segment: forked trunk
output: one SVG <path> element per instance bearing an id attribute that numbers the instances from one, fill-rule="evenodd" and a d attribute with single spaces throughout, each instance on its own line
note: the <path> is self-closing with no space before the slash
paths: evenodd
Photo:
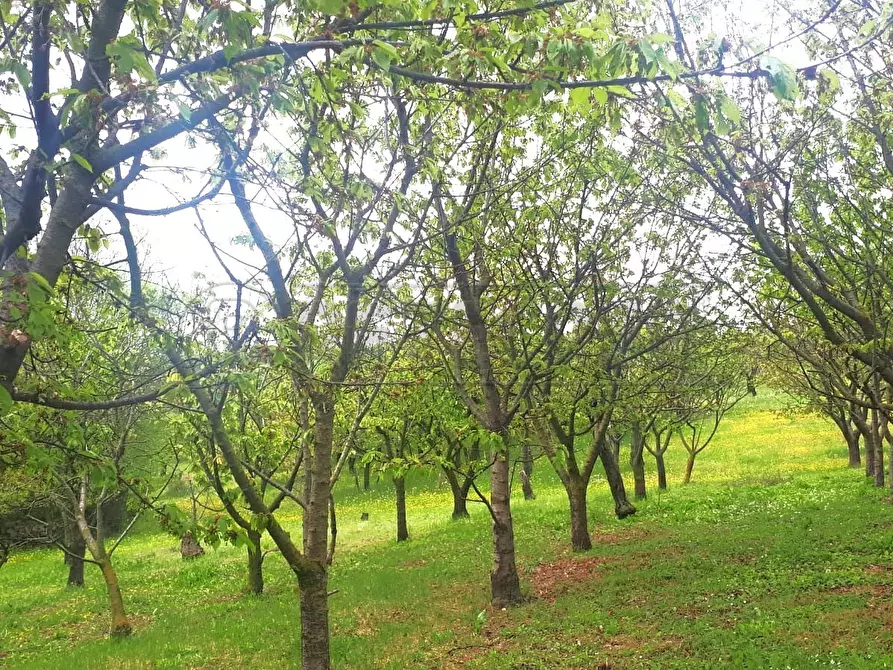
<path id="1" fill-rule="evenodd" d="M 117 576 L 110 557 L 106 556 L 100 562 L 100 566 L 107 590 L 109 601 L 111 619 L 110 636 L 115 637 L 125 637 L 131 634 L 132 628 L 124 609 L 123 600 Z"/>
<path id="2" fill-rule="evenodd" d="M 658 482 L 658 486 L 660 490 L 668 490 L 667 482 L 666 469 L 664 457 L 664 453 L 661 451 L 655 452 L 655 458 Z"/>
<path id="3" fill-rule="evenodd" d="M 453 509 L 451 517 L 453 520 L 465 519 L 470 517 L 467 507 L 467 500 L 468 488 L 464 488 L 459 484 L 458 479 L 455 473 L 446 466 L 443 470 L 449 483 L 453 499 Z"/>
<path id="4" fill-rule="evenodd" d="M 634 505 L 630 503 L 627 497 L 623 480 L 617 461 L 614 459 L 613 452 L 602 444 L 599 448 L 599 452 L 615 505 L 615 514 L 620 520 L 636 513 L 636 509 Z"/>
<path id="5" fill-rule="evenodd" d="M 571 481 L 567 488 L 570 508 L 571 538 L 572 548 L 574 552 L 589 551 L 592 547 L 591 540 L 588 528 L 587 507 L 587 492 L 585 484 L 581 480 Z"/>
<path id="6" fill-rule="evenodd" d="M 406 512 L 406 501 L 405 478 L 395 476 L 394 481 L 396 496 L 396 507 L 397 539 L 398 542 L 409 540 Z"/>
<path id="7" fill-rule="evenodd" d="M 683 480 L 683 484 L 689 484 L 691 480 L 692 473 L 695 460 L 695 454 L 690 451 L 688 456 Z"/>
<path id="8" fill-rule="evenodd" d="M 491 574 L 491 598 L 494 605 L 498 607 L 507 606 L 519 603 L 523 600 L 516 566 L 513 527 L 510 505 L 508 450 L 507 444 L 503 444 L 495 458 L 491 470 L 491 490 L 490 501 L 493 517 L 494 555 L 494 565 Z"/>
<path id="9" fill-rule="evenodd" d="M 248 529 L 249 545 L 247 549 L 248 589 L 249 594 L 258 595 L 263 593 L 264 586 L 263 565 L 263 554 L 261 548 L 262 535 L 257 531 L 252 529 Z"/>

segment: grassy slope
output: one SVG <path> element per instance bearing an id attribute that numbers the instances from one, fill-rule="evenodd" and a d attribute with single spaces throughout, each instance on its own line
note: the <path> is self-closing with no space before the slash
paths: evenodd
<path id="1" fill-rule="evenodd" d="M 595 549 L 582 557 L 569 554 L 565 496 L 543 461 L 534 476 L 538 500 L 514 502 L 519 563 L 527 590 L 540 596 L 513 611 L 487 611 L 482 628 L 476 620 L 486 605 L 491 546 L 485 510 L 476 504 L 471 522 L 449 522 L 449 489 L 430 484 L 411 490 L 409 522 L 413 541 L 400 547 L 394 543 L 390 491 L 383 481 L 373 494 L 357 495 L 346 484 L 339 507 L 339 551 L 332 573 L 333 658 L 337 668 L 600 668 L 821 668 L 893 668 L 893 511 L 857 472 L 845 470 L 846 452 L 832 428 L 818 419 L 777 417 L 772 397 L 755 399 L 737 410 L 696 465 L 693 485 L 679 485 L 684 453 L 676 443 L 669 450 L 670 490 L 659 497 L 654 489 L 636 517 L 622 522 L 613 519 L 606 484 L 600 479 L 591 487 L 590 506 Z M 15 668 L 296 668 L 299 622 L 294 583 L 278 555 L 267 557 L 267 593 L 260 598 L 242 596 L 244 551 L 224 547 L 195 562 L 180 561 L 173 539 L 149 530 L 127 540 L 116 555 L 126 603 L 136 622 L 136 636 L 124 642 L 107 641 L 104 591 L 97 570 L 87 565 L 88 588 L 80 591 L 64 589 L 65 567 L 57 551 L 36 552 L 15 557 L 0 573 L 0 666 Z M 371 513 L 369 522 L 359 521 L 362 510 Z"/>

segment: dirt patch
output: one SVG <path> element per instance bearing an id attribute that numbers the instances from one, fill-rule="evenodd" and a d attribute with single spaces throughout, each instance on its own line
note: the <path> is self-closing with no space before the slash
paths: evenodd
<path id="1" fill-rule="evenodd" d="M 876 565 L 872 564 L 865 567 L 865 573 L 877 577 L 893 578 L 893 566 L 887 565 Z"/>
<path id="2" fill-rule="evenodd" d="M 205 602 L 209 604 L 222 604 L 236 601 L 249 594 L 245 591 L 241 591 L 239 592 L 226 593 L 207 599 Z"/>
<path id="3" fill-rule="evenodd" d="M 869 597 L 865 606 L 869 611 L 871 616 L 882 623 L 884 631 L 893 632 L 893 583 L 877 583 L 870 586 Z M 868 565 L 864 571 L 876 578 L 888 580 L 893 580 L 893 567 L 886 565 Z"/>
<path id="4" fill-rule="evenodd" d="M 839 585 L 831 587 L 825 590 L 825 593 L 836 596 L 853 595 L 862 595 L 868 593 L 870 590 L 870 586 L 862 585 L 849 584 L 851 585 Z"/>
<path id="5" fill-rule="evenodd" d="M 427 564 L 425 560 L 418 559 L 420 560 L 416 560 L 408 561 L 402 564 L 401 568 L 413 568 L 422 567 Z"/>
<path id="6" fill-rule="evenodd" d="M 605 559 L 598 557 L 591 557 L 583 559 L 568 559 L 542 564 L 534 569 L 531 576 L 534 592 L 538 598 L 553 602 L 557 596 L 568 591 L 570 586 L 594 579 L 606 563 Z"/>
<path id="7" fill-rule="evenodd" d="M 443 670 L 452 670 L 462 668 L 466 668 L 470 662 L 492 651 L 500 651 L 508 648 L 508 642 L 505 640 L 491 639 L 493 637 L 492 632 L 489 636 L 486 631 L 483 634 L 484 640 L 478 644 L 469 644 L 457 646 L 447 650 L 445 659 L 440 667 Z"/>
<path id="8" fill-rule="evenodd" d="M 632 526 L 616 531 L 593 532 L 591 536 L 593 546 L 621 544 L 653 535 L 652 531 L 650 531 L 640 526 Z"/>
<path id="9" fill-rule="evenodd" d="M 893 585 L 880 584 L 875 585 L 871 589 L 871 594 L 865 606 L 870 611 L 870 615 L 883 624 L 883 628 L 889 632 L 893 632 Z"/>
<path id="10" fill-rule="evenodd" d="M 99 640 L 108 637 L 108 626 L 107 615 L 59 623 L 40 631 L 43 638 L 56 640 L 65 639 L 80 642 L 90 640 Z M 133 634 L 137 634 L 151 625 L 153 618 L 147 615 L 128 615 L 128 619 L 131 625 Z"/>

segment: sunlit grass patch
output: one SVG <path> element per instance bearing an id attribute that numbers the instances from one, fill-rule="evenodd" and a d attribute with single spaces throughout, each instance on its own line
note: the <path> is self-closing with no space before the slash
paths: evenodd
<path id="1" fill-rule="evenodd" d="M 647 462 L 649 493 L 637 516 L 618 522 L 603 478 L 596 477 L 589 496 L 594 549 L 583 557 L 570 552 L 566 496 L 545 461 L 538 461 L 534 475 L 537 501 L 513 498 L 519 565 L 525 589 L 533 595 L 541 567 L 583 561 L 586 570 L 568 569 L 548 595 L 506 612 L 488 607 L 488 577 L 492 548 L 486 508 L 472 504 L 470 521 L 451 522 L 449 488 L 434 475 L 410 475 L 409 543 L 395 543 L 391 481 L 381 478 L 370 492 L 357 491 L 350 477 L 338 486 L 338 550 L 331 576 L 332 655 L 335 668 L 506 668 L 681 668 L 872 668 L 893 667 L 887 591 L 893 588 L 893 510 L 880 500 L 885 494 L 864 483 L 861 472 L 846 469 L 846 449 L 831 425 L 815 417 L 793 417 L 777 412 L 778 400 L 759 396 L 745 402 L 730 415 L 714 442 L 698 459 L 690 486 L 680 485 L 685 454 L 677 443 L 668 452 L 670 490 L 658 494 L 651 461 Z M 79 591 L 64 588 L 65 567 L 58 551 L 38 551 L 16 556 L 0 572 L 0 651 L 0 663 L 11 668 L 296 668 L 300 626 L 294 578 L 277 553 L 266 558 L 266 593 L 258 597 L 244 595 L 245 550 L 222 546 L 196 561 L 181 561 L 176 539 L 147 528 L 123 544 L 117 557 L 126 604 L 139 626 L 132 640 L 106 641 L 105 593 L 98 575 L 87 566 L 87 587 Z M 300 534 L 300 516 L 294 507 L 285 509 L 289 532 Z"/>

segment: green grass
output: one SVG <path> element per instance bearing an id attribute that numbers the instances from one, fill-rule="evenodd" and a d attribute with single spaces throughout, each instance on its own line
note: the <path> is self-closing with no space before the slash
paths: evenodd
<path id="1" fill-rule="evenodd" d="M 893 668 L 893 509 L 882 500 L 886 493 L 866 484 L 860 472 L 846 469 L 846 450 L 832 426 L 816 418 L 777 416 L 778 398 L 751 399 L 727 419 L 715 441 L 698 459 L 691 486 L 680 485 L 685 452 L 675 443 L 669 451 L 670 490 L 658 496 L 653 479 L 638 516 L 617 522 L 603 478 L 592 483 L 589 508 L 595 548 L 585 555 L 570 554 L 565 496 L 545 462 L 538 463 L 534 478 L 538 499 L 528 503 L 514 496 L 518 558 L 526 591 L 540 596 L 506 612 L 487 608 L 491 544 L 486 510 L 475 504 L 469 522 L 449 522 L 450 502 L 447 485 L 418 478 L 409 498 L 410 543 L 394 543 L 390 489 L 383 480 L 371 494 L 357 494 L 348 480 L 339 493 L 339 549 L 332 572 L 333 661 L 336 668 L 480 668 L 530 670 L 541 668 L 773 668 Z M 0 571 L 0 666 L 11 668 L 297 668 L 299 619 L 295 585 L 281 558 L 273 553 L 266 561 L 267 593 L 260 597 L 243 596 L 244 550 L 221 548 L 194 562 L 181 561 L 173 539 L 150 529 L 128 539 L 116 556 L 127 607 L 135 622 L 135 636 L 122 642 L 106 640 L 105 594 L 98 571 L 87 565 L 87 588 L 75 591 L 64 588 L 65 567 L 58 551 L 37 551 L 17 556 Z M 299 517 L 292 509 L 288 518 L 296 529 Z"/>

